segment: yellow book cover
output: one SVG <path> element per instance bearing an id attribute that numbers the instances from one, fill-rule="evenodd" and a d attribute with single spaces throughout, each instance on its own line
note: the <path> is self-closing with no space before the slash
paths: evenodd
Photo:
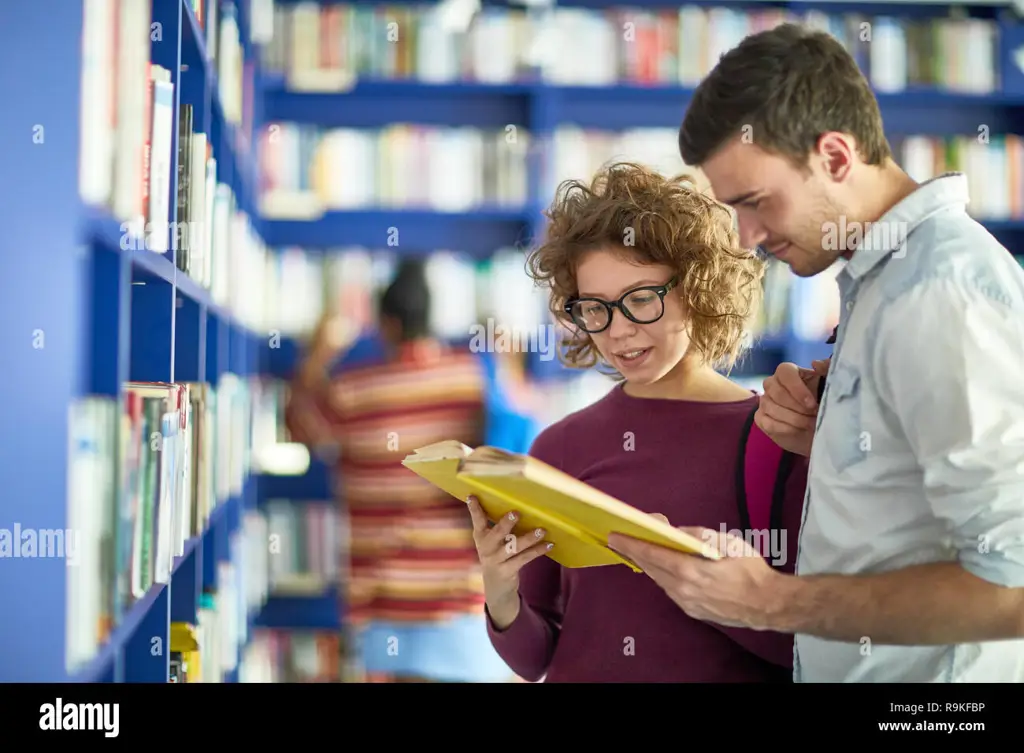
<path id="1" fill-rule="evenodd" d="M 179 654 L 181 664 L 180 671 L 184 682 L 193 683 L 201 682 L 199 654 L 200 648 L 195 627 L 186 623 L 176 623 L 170 624 L 170 649 L 172 654 Z"/>
<path id="2" fill-rule="evenodd" d="M 608 535 L 615 532 L 691 554 L 717 559 L 719 555 L 701 541 L 534 458 L 485 446 L 474 450 L 457 441 L 449 440 L 419 448 L 403 460 L 403 465 L 435 486 L 464 501 L 471 495 L 476 496 L 493 523 L 514 509 L 521 516 L 513 533 L 521 535 L 537 528 L 547 530 L 546 540 L 555 545 L 547 556 L 565 567 L 576 568 L 623 564 L 640 573 L 640 568 L 608 547 Z"/>

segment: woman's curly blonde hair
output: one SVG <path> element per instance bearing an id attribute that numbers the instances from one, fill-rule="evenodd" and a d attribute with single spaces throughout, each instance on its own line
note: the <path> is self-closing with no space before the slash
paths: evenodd
<path id="1" fill-rule="evenodd" d="M 620 247 L 643 263 L 663 264 L 674 269 L 679 283 L 668 295 L 679 295 L 689 324 L 691 342 L 706 363 L 731 369 L 742 352 L 747 326 L 761 304 L 765 261 L 740 247 L 729 210 L 698 190 L 692 175 L 667 178 L 649 168 L 629 162 L 617 162 L 603 168 L 589 185 L 575 179 L 562 182 L 546 215 L 549 221 L 545 242 L 532 252 L 527 262 L 527 273 L 539 284 L 550 289 L 549 311 L 573 333 L 563 341 L 558 358 L 569 366 L 586 369 L 598 363 L 599 355 L 589 334 L 578 329 L 563 309 L 566 302 L 578 294 L 576 271 L 583 254 L 594 249 Z"/>

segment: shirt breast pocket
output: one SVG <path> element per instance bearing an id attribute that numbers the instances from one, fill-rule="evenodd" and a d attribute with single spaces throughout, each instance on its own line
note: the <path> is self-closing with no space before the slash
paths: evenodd
<path id="1" fill-rule="evenodd" d="M 840 473 L 865 460 L 870 449 L 870 437 L 863 429 L 863 391 L 860 371 L 850 365 L 838 363 L 828 377 L 827 388 L 830 397 L 821 428 L 828 432 L 826 445 L 831 462 L 836 472 Z"/>

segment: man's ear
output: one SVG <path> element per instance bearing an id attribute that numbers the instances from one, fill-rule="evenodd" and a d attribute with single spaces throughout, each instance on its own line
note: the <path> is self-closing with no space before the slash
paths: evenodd
<path id="1" fill-rule="evenodd" d="M 840 182 L 846 179 L 853 167 L 856 157 L 856 144 L 850 136 L 837 132 L 828 132 L 820 136 L 817 145 L 817 156 L 827 177 L 836 182 Z"/>

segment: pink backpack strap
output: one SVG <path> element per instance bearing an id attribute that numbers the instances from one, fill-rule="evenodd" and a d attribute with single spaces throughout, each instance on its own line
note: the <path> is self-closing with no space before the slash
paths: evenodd
<path id="1" fill-rule="evenodd" d="M 751 537 L 747 535 L 750 531 L 770 530 L 782 527 L 781 512 L 785 481 L 789 469 L 788 454 L 772 441 L 754 422 L 755 409 L 747 419 L 741 438 L 738 460 L 737 497 L 738 509 L 744 530 L 744 534 L 749 540 L 764 542 L 764 548 L 769 548 L 770 536 Z M 770 556 L 770 552 L 763 551 L 762 556 Z"/>

